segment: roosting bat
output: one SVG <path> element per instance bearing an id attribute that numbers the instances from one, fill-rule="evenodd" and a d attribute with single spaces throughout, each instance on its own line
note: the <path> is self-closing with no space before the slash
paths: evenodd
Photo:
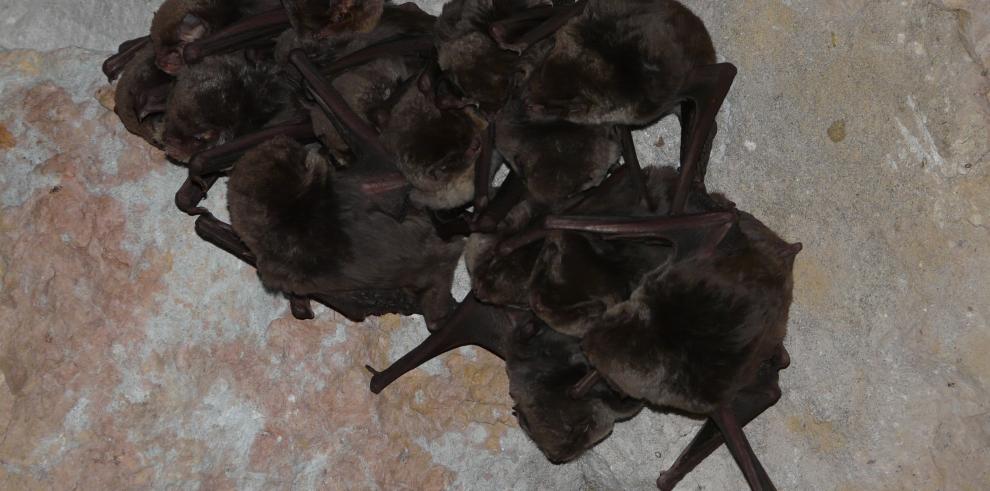
<path id="1" fill-rule="evenodd" d="M 267 63 L 254 64 L 247 61 L 241 56 L 235 54 L 211 57 L 182 71 L 168 98 L 166 114 L 165 146 L 167 155 L 184 162 L 195 153 L 231 140 L 237 136 L 247 134 L 264 127 L 304 118 L 295 90 L 280 76 L 278 67 Z"/>
<path id="2" fill-rule="evenodd" d="M 625 393 L 656 405 L 709 416 L 720 429 L 751 487 L 760 489 L 756 461 L 734 416 L 733 403 L 740 391 L 755 384 L 761 365 L 781 350 L 791 296 L 793 259 L 801 246 L 788 244 L 750 215 L 738 211 L 738 218 L 720 241 L 703 240 L 694 255 L 681 259 L 686 251 L 678 251 L 678 259 L 646 277 L 629 299 L 609 310 L 582 340 L 582 346 L 589 359 L 605 379 Z M 661 232 L 668 237 L 682 235 L 672 232 Z M 650 227 L 638 226 L 647 234 Z"/>
<path id="3" fill-rule="evenodd" d="M 374 186 L 380 183 L 357 167 L 336 172 L 326 160 L 293 141 L 280 137 L 269 141 L 244 155 L 230 173 L 228 200 L 232 226 L 256 258 L 259 275 L 266 286 L 302 297 L 344 291 L 405 289 L 431 324 L 447 316 L 453 301 L 449 294 L 453 274 L 462 246 L 460 242 L 445 243 L 435 236 L 432 225 L 422 213 L 410 212 L 401 222 L 378 210 L 373 194 L 394 192 Z M 378 240 L 384 235 L 390 237 L 389 241 Z"/>
<path id="4" fill-rule="evenodd" d="M 553 49 L 530 76 L 521 96 L 532 119 L 559 119 L 588 124 L 606 123 L 639 126 L 649 124 L 668 114 L 675 113 L 681 118 L 682 134 L 681 164 L 689 174 L 703 176 L 715 124 L 714 119 L 735 75 L 735 68 L 729 64 L 715 64 L 715 51 L 703 22 L 676 0 L 589 0 L 584 10 L 555 33 Z"/>
<path id="5" fill-rule="evenodd" d="M 542 122 L 529 121 L 518 103 L 511 103 L 500 112 L 496 125 L 495 147 L 510 166 L 526 183 L 529 199 L 550 206 L 570 196 L 599 184 L 617 163 L 621 152 L 618 132 L 615 127 L 607 125 L 582 125 L 564 121 Z"/>
<path id="6" fill-rule="evenodd" d="M 185 65 L 182 54 L 185 46 L 223 28 L 240 18 L 279 8 L 278 0 L 165 0 L 156 12 L 152 20 L 150 37 L 156 51 L 156 63 L 160 69 L 172 75 L 178 74 Z"/>
<path id="7" fill-rule="evenodd" d="M 127 130 L 142 138 L 150 144 L 160 149 L 164 147 L 163 139 L 164 135 L 166 101 L 173 81 L 171 77 L 157 69 L 154 60 L 154 50 L 148 43 L 142 48 L 132 55 L 129 61 L 122 70 L 122 75 L 116 87 L 114 110 Z"/>

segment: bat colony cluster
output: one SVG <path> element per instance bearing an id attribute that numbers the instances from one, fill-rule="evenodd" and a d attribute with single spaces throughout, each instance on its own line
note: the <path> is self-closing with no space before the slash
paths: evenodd
<path id="1" fill-rule="evenodd" d="M 195 230 L 203 238 L 256 267 L 263 285 L 286 295 L 296 318 L 312 318 L 313 299 L 356 321 L 384 313 L 423 314 L 431 333 L 424 342 L 383 371 L 372 369 L 371 390 L 377 394 L 403 374 L 445 352 L 468 344 L 482 347 L 505 360 L 517 422 L 552 463 L 568 462 L 609 436 L 615 422 L 631 418 L 646 406 L 708 417 L 690 445 L 656 483 L 669 490 L 722 443 L 726 443 L 751 489 L 774 489 L 741 428 L 779 400 L 778 372 L 790 363 L 783 343 L 791 297 L 793 260 L 801 244 L 790 244 L 723 196 L 705 191 L 704 178 L 718 111 L 736 73 L 731 63 L 715 63 L 715 51 L 703 22 L 675 0 L 452 0 L 436 18 L 413 5 L 371 0 L 166 0 L 154 16 L 149 36 L 126 42 L 102 67 L 111 81 L 119 76 L 115 110 L 126 128 L 189 168 L 189 177 L 175 196 L 178 208 L 197 217 Z M 673 113 L 682 127 L 679 168 L 640 168 L 630 134 Z M 207 190 L 222 176 L 228 176 L 229 226 L 199 206 Z M 473 290 L 457 304 L 450 293 L 454 268 L 464 254 Z M 496 187 L 493 175 L 505 163 L 509 175 Z"/>

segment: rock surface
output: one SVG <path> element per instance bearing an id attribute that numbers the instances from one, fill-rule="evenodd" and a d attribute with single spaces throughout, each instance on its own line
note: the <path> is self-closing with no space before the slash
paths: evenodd
<path id="1" fill-rule="evenodd" d="M 611 438 L 574 464 L 551 466 L 514 424 L 503 367 L 482 350 L 463 349 L 414 372 L 376 398 L 368 392 L 365 362 L 382 367 L 425 336 L 419 321 L 389 316 L 356 325 L 323 308 L 315 321 L 293 321 L 283 300 L 262 290 L 252 270 L 195 237 L 191 220 L 172 208 L 172 194 L 185 174 L 123 128 L 101 101 L 112 100 L 98 65 L 119 42 L 142 33 L 154 2 L 13 1 L 0 9 L 0 74 L 0 489 L 651 489 L 657 474 L 686 445 L 698 423 L 678 416 L 646 412 L 618 426 Z M 783 400 L 747 429 L 756 451 L 780 489 L 985 489 L 990 487 L 990 242 L 990 64 L 990 7 L 986 0 L 874 2 L 867 0 L 710 0 L 689 3 L 709 25 L 721 55 L 741 71 L 723 112 L 710 171 L 711 184 L 805 250 L 798 257 L 788 347 L 795 363 L 782 374 Z M 742 489 L 744 481 L 726 452 L 721 449 L 683 482 L 680 489 Z M 636 135 L 643 162 L 670 164 L 678 144 L 672 121 Z M 222 191 L 209 197 L 213 210 L 223 209 Z"/>

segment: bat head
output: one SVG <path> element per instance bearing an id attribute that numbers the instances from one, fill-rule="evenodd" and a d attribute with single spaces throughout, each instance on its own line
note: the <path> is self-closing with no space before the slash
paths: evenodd
<path id="1" fill-rule="evenodd" d="M 412 198 L 424 205 L 441 209 L 453 208 L 464 204 L 473 198 L 475 161 L 481 150 L 485 131 L 485 122 L 467 109 L 439 109 L 431 97 L 419 90 L 417 86 L 411 85 L 399 100 L 389 116 L 387 124 L 381 135 L 382 144 L 396 159 L 397 166 L 415 188 Z"/>
<path id="2" fill-rule="evenodd" d="M 201 63 L 189 67 L 181 72 L 168 98 L 166 109 L 165 147 L 168 154 L 181 161 L 186 161 L 197 152 L 225 143 L 235 137 L 260 128 L 286 104 L 287 91 L 270 66 L 249 64 L 237 55 L 209 57 Z"/>
<path id="3" fill-rule="evenodd" d="M 544 122 L 532 122 L 523 117 L 506 116 L 499 119 L 496 125 L 496 147 L 513 169 L 524 179 L 531 198 L 540 203 L 551 204 L 600 183 L 612 167 L 617 163 L 621 149 L 614 127 L 598 125 L 581 125 L 564 121 Z"/>
<path id="4" fill-rule="evenodd" d="M 155 63 L 163 71 L 172 75 L 178 74 L 184 67 L 182 52 L 185 45 L 202 38 L 232 21 L 236 14 L 236 2 L 220 0 L 165 0 L 156 12 L 152 20 L 151 31 L 151 40 L 156 52 Z"/>
<path id="5" fill-rule="evenodd" d="M 622 399 L 612 391 L 607 395 L 599 390 L 609 390 L 601 386 L 583 399 L 573 399 L 569 394 L 570 388 L 582 378 L 590 368 L 578 346 L 579 340 L 545 328 L 527 339 L 516 339 L 506 363 L 510 384 L 510 395 L 515 402 L 515 413 L 520 426 L 552 463 L 559 464 L 573 460 L 608 436 L 611 432 L 616 419 L 634 414 L 638 407 L 626 408 L 622 415 L 614 411 L 611 399 Z"/>
<path id="6" fill-rule="evenodd" d="M 552 328 L 567 335 L 580 337 L 602 316 L 608 307 L 629 297 L 629 286 L 620 273 L 606 258 L 604 250 L 597 250 L 592 240 L 575 233 L 554 233 L 547 237 L 540 255 L 532 269 L 530 280 L 530 304 L 534 312 Z"/>
<path id="7" fill-rule="evenodd" d="M 377 26 L 383 13 L 385 4 L 384 0 L 285 0 L 284 4 L 289 13 L 294 29 L 301 35 L 323 39 L 342 33 L 358 33 L 369 32 Z"/>

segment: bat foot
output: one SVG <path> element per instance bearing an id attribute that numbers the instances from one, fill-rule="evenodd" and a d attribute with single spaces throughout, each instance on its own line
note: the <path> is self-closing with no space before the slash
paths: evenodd
<path id="1" fill-rule="evenodd" d="M 310 320 L 315 318 L 315 314 L 312 309 L 308 298 L 294 295 L 289 295 L 290 309 L 294 318 L 298 320 Z"/>

